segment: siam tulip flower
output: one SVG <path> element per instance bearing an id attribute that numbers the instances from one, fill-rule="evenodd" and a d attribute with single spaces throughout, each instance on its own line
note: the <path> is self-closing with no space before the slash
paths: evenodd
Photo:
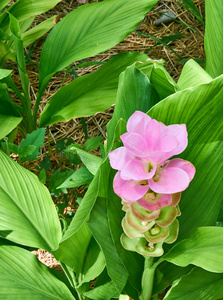
<path id="1" fill-rule="evenodd" d="M 141 203 L 158 203 L 162 207 L 170 204 L 172 200 L 170 195 L 181 192 L 187 188 L 195 173 L 195 168 L 191 163 L 178 158 L 170 161 L 167 159 L 182 152 L 187 146 L 187 132 L 185 124 L 179 125 L 172 125 L 166 126 L 162 123 L 150 118 L 148 115 L 137 110 L 129 119 L 127 123 L 127 132 L 120 137 L 124 146 L 117 149 L 109 153 L 109 157 L 111 166 L 118 171 L 114 179 L 114 189 L 115 193 L 127 202 L 133 202 L 138 201 Z"/>
<path id="2" fill-rule="evenodd" d="M 186 125 L 184 124 L 180 125 L 176 124 L 167 126 L 151 118 L 143 112 L 137 111 L 129 118 L 127 125 L 127 132 L 120 136 L 123 143 L 122 147 L 116 149 L 109 153 L 111 167 L 119 171 L 115 174 L 113 185 L 115 193 L 122 199 L 123 209 L 126 213 L 122 221 L 122 225 L 124 232 L 121 238 L 122 245 L 129 250 L 136 251 L 142 255 L 159 256 L 163 254 L 162 245 L 164 242 L 171 243 L 176 240 L 178 233 L 178 222 L 175 218 L 181 214 L 178 206 L 181 196 L 181 192 L 187 188 L 195 173 L 195 168 L 190 162 L 177 158 L 170 160 L 171 157 L 179 154 L 184 151 L 188 143 Z"/>

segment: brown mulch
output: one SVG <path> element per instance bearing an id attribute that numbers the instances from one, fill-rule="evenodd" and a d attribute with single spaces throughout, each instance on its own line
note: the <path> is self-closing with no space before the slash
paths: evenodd
<path id="1" fill-rule="evenodd" d="M 138 26 L 137 31 L 151 35 L 159 39 L 169 36 L 181 33 L 182 37 L 168 44 L 178 55 L 174 54 L 171 50 L 162 45 L 157 46 L 151 49 L 148 54 L 153 59 L 165 59 L 165 67 L 176 82 L 183 68 L 183 63 L 179 63 L 179 55 L 183 60 L 192 58 L 201 59 L 205 59 L 203 43 L 204 35 L 204 28 L 198 20 L 173 0 L 159 1 L 154 10 L 149 12 L 142 23 Z M 130 52 L 135 51 L 144 52 L 157 43 L 154 40 L 136 33 L 131 33 L 126 39 L 108 51 L 86 60 L 106 61 L 113 55 L 123 52 Z M 55 124 L 49 127 L 49 140 L 52 147 L 56 144 L 57 141 L 66 138 L 72 138 L 74 142 L 81 145 L 86 142 L 85 135 L 80 119 L 73 119 L 68 121 Z M 102 136 L 106 139 L 106 125 L 111 118 L 113 111 L 112 107 L 91 117 L 85 118 L 89 137 Z M 27 65 L 27 69 L 30 80 L 30 89 L 32 101 L 34 105 L 38 89 L 38 66 L 41 50 L 45 39 L 41 38 L 35 45 L 31 58 L 35 65 Z M 100 1 L 77 0 L 79 1 L 69 0 L 63 0 L 55 7 L 50 11 L 36 18 L 35 25 L 54 15 L 57 15 L 57 22 L 61 19 L 68 13 L 82 4 Z M 65 70 L 54 75 L 46 89 L 40 108 L 41 112 L 44 108 L 46 103 L 61 86 L 70 83 L 73 79 L 70 73 L 66 73 Z M 59 264 L 51 254 L 41 249 L 34 252 L 40 261 L 52 268 L 60 269 Z M 155 20 L 161 16 L 158 12 L 168 7 L 176 16 L 176 20 L 182 22 L 172 21 L 169 23 L 155 26 Z M 91 66 L 91 67 L 76 69 L 78 76 L 82 76 L 97 70 L 98 66 Z M 193 0 L 204 20 L 204 0 Z M 20 80 L 15 67 L 14 76 L 15 83 L 19 86 Z M 42 150 L 42 157 L 48 152 L 47 140 L 45 146 Z M 190 27 L 194 28 L 196 32 L 191 29 Z M 30 49 L 26 49 L 27 54 Z M 182 23 L 186 24 L 187 26 L 182 25 Z M 79 64 L 77 61 L 74 65 Z"/>

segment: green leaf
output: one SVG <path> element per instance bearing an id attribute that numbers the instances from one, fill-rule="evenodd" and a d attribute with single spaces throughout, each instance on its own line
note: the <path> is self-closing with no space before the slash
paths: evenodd
<path id="1" fill-rule="evenodd" d="M 161 258 L 180 266 L 184 267 L 190 264 L 200 267 L 210 272 L 223 273 L 222 249 L 223 239 L 223 227 L 202 227 L 197 229 L 193 235 L 189 238 L 180 242 L 176 245 L 165 255 Z"/>
<path id="2" fill-rule="evenodd" d="M 27 161 L 31 161 L 36 160 L 36 156 L 40 155 L 39 148 L 44 145 L 45 130 L 44 128 L 40 128 L 30 133 L 32 134 L 27 134 L 25 140 L 22 140 L 19 147 L 20 151 L 20 161 L 22 162 Z M 27 149 L 27 146 L 36 146 L 32 149 L 34 150 L 30 153 L 29 153 L 24 149 Z"/>
<path id="3" fill-rule="evenodd" d="M 25 158 L 30 157 L 31 157 L 35 150 L 36 150 L 36 146 L 32 145 L 28 145 L 26 146 L 25 146 L 21 148 L 19 146 L 19 154 L 21 158 L 21 161 L 19 158 L 19 163 L 22 162 L 29 160 L 27 159 Z M 32 160 L 32 159 L 30 160 L 31 162 Z"/>
<path id="4" fill-rule="evenodd" d="M 0 10 L 1 10 L 11 1 L 9 0 L 2 0 L 0 4 Z"/>
<path id="5" fill-rule="evenodd" d="M 9 116 L 20 117 L 19 111 L 20 112 L 22 111 L 21 107 L 20 107 L 12 102 L 11 98 L 8 91 L 7 86 L 5 83 L 0 83 L 0 109 L 1 115 L 5 115 Z M 3 80 L 4 82 L 4 79 Z"/>
<path id="6" fill-rule="evenodd" d="M 92 154 L 75 146 L 73 143 L 66 151 L 66 152 L 77 153 L 83 163 L 90 172 L 94 175 L 95 175 L 103 160 L 102 159 L 102 158 Z"/>
<path id="7" fill-rule="evenodd" d="M 186 300 L 191 299 L 202 300 L 219 299 L 223 299 L 223 274 L 217 274 L 208 272 L 198 268 L 194 268 L 190 273 L 183 277 L 175 284 L 173 286 L 168 292 L 164 298 L 166 300 Z"/>
<path id="8" fill-rule="evenodd" d="M 0 80 L 2 80 L 2 79 L 7 77 L 11 75 L 12 71 L 13 70 L 4 69 L 0 69 Z"/>
<path id="9" fill-rule="evenodd" d="M 22 35 L 31 25 L 35 19 L 35 16 L 34 16 L 32 17 L 31 17 L 22 21 L 19 22 L 20 27 L 20 31 Z"/>
<path id="10" fill-rule="evenodd" d="M 169 43 L 176 40 L 181 38 L 182 36 L 182 34 L 178 34 L 174 35 L 169 35 L 165 37 L 158 41 L 156 41 L 158 42 L 143 53 L 149 54 L 148 53 L 150 50 L 158 45 L 163 44 L 164 46 Z M 172 49 L 171 51 L 173 51 Z"/>
<path id="11" fill-rule="evenodd" d="M 206 83 L 210 83 L 208 82 L 212 81 L 212 77 L 195 61 L 196 60 L 191 59 L 184 65 L 181 74 L 177 83 L 180 89 L 184 89 L 195 86 L 201 84 Z"/>
<path id="12" fill-rule="evenodd" d="M 86 143 L 86 150 L 89 151 L 90 151 L 98 147 L 101 142 L 103 138 L 102 136 L 96 136 L 98 137 L 93 137 L 87 140 Z"/>
<path id="13" fill-rule="evenodd" d="M 69 84 L 63 87 L 50 99 L 40 117 L 40 125 L 41 127 L 58 122 L 82 116 L 89 116 L 106 109 L 115 103 L 116 93 L 117 95 L 118 79 L 121 72 L 125 70 L 127 66 L 128 66 L 136 61 L 144 61 L 148 58 L 145 54 L 135 52 L 131 53 L 123 53 L 112 57 L 107 63 L 94 73 L 79 77 Z"/>
<path id="14" fill-rule="evenodd" d="M 9 17 L 7 13 L 8 12 L 12 15 L 20 22 L 26 20 L 31 17 L 34 16 L 39 15 L 49 10 L 55 6 L 61 0 L 47 0 L 49 1 L 41 0 L 37 0 L 39 1 L 33 0 L 21 0 L 17 1 L 7 9 L 7 12 L 3 13 L 0 17 L 0 20 L 1 28 L 6 28 L 9 23 Z"/>
<path id="15" fill-rule="evenodd" d="M 156 270 L 156 276 L 154 281 L 153 290 L 153 295 L 155 295 L 163 291 L 167 288 L 172 285 L 174 281 L 180 278 L 184 275 L 191 271 L 191 270 L 193 266 L 184 267 L 180 267 L 171 263 L 165 261 L 159 265 Z"/>
<path id="16" fill-rule="evenodd" d="M 112 143 L 113 145 L 113 140 L 117 123 L 121 118 L 126 121 L 136 110 L 140 110 L 146 112 L 154 105 L 159 101 L 159 97 L 157 93 L 153 87 L 150 83 L 148 77 L 141 71 L 136 68 L 134 63 L 126 69 L 120 76 L 119 81 L 116 104 L 112 120 L 109 123 L 107 127 L 108 135 L 108 148 L 110 152 Z"/>
<path id="17" fill-rule="evenodd" d="M 163 45 L 171 51 L 180 59 L 182 59 L 181 56 L 179 56 L 177 52 L 173 50 L 173 48 L 166 43 L 164 39 L 161 39 L 161 40 L 149 34 L 140 32 L 140 31 L 135 30 L 134 32 L 140 35 L 148 37 L 152 39 L 158 43 L 156 44 L 161 44 Z M 145 53 L 147 53 L 150 51 L 145 51 Z M 175 19 L 174 20 L 175 22 Z"/>
<path id="18" fill-rule="evenodd" d="M 103 181 L 107 179 L 105 179 L 104 172 L 107 167 L 107 159 L 101 166 L 96 174 L 87 191 L 81 203 L 61 241 L 60 246 L 58 250 L 55 254 L 59 261 L 61 260 L 72 268 L 75 268 L 75 272 L 81 272 L 84 261 L 83 258 L 84 252 L 86 252 L 91 236 L 91 233 L 89 236 L 89 230 L 86 224 L 86 222 L 97 198 L 99 193 L 99 186 L 103 189 Z M 70 251 L 71 247 L 73 249 L 77 249 L 77 255 L 72 255 L 76 252 Z M 81 256 L 79 255 L 79 251 L 81 251 Z M 79 244 L 83 242 L 83 245 Z M 103 172 L 100 170 L 104 170 Z"/>
<path id="19" fill-rule="evenodd" d="M 156 62 L 154 62 L 154 67 L 152 70 L 150 78 L 151 83 L 156 90 L 161 100 L 174 93 L 179 90 L 179 88 L 175 82 L 169 74 L 165 69 L 162 63 Z"/>
<path id="20" fill-rule="evenodd" d="M 83 265 L 87 249 L 92 236 L 92 235 L 86 223 L 85 221 L 71 237 L 64 242 L 62 241 L 59 246 L 57 250 L 52 252 L 58 261 L 60 261 L 64 263 L 68 266 L 73 269 L 77 276 L 82 272 Z"/>
<path id="21" fill-rule="evenodd" d="M 120 258 L 124 265 L 128 273 L 128 281 L 132 287 L 134 287 L 139 293 L 141 290 L 141 280 L 143 269 L 144 260 L 142 256 L 136 253 L 130 251 L 126 251 L 123 247 L 120 242 L 120 237 L 123 232 L 123 229 L 121 223 L 123 216 L 124 218 L 124 213 L 122 210 L 121 199 L 114 193 L 113 188 L 113 179 L 116 172 L 117 171 L 109 169 L 111 170 L 108 183 L 108 197 L 107 208 L 108 222 L 112 237 L 113 240 Z M 125 287 L 125 292 L 128 292 L 128 295 L 132 296 L 128 286 Z"/>
<path id="22" fill-rule="evenodd" d="M 61 184 L 69 178 L 76 172 L 73 170 L 68 171 L 68 170 L 61 172 L 60 173 L 60 169 L 57 169 L 54 173 L 50 178 L 49 187 L 48 187 L 50 191 L 53 195 L 55 195 L 59 196 L 61 192 L 62 193 L 67 193 L 66 187 L 61 187 Z"/>
<path id="23" fill-rule="evenodd" d="M 22 118 L 18 117 L 11 116 L 5 115 L 1 115 L 0 113 L 0 139 L 4 138 L 7 135 L 22 121 Z"/>
<path id="24" fill-rule="evenodd" d="M 46 182 L 46 173 L 45 169 L 42 169 L 39 174 L 38 177 L 41 183 L 45 184 Z"/>
<path id="25" fill-rule="evenodd" d="M 205 32 L 204 45 L 206 57 L 206 65 L 205 69 L 212 77 L 216 77 L 223 74 L 223 62 L 221 58 L 222 54 L 223 40 L 223 19 L 222 15 L 223 9 L 223 2 L 220 0 L 205 0 Z"/>
<path id="26" fill-rule="evenodd" d="M 69 240 L 79 229 L 82 225 L 88 218 L 90 212 L 93 207 L 98 195 L 100 180 L 101 173 L 100 169 L 99 169 L 93 180 L 90 185 L 84 197 L 81 202 L 81 204 L 78 209 L 73 219 L 72 220 L 68 229 L 65 233 L 62 240 L 66 245 L 66 241 L 69 242 Z"/>
<path id="27" fill-rule="evenodd" d="M 22 34 L 23 46 L 26 47 L 41 37 L 51 29 L 56 23 L 56 16 L 54 16 L 42 22 L 36 26 Z"/>
<path id="28" fill-rule="evenodd" d="M 91 299 L 92 299 L 99 300 L 97 299 L 109 300 L 114 298 L 118 298 L 120 294 L 117 290 L 115 283 L 112 281 L 110 281 L 106 283 L 97 287 L 93 287 L 95 288 L 83 294 Z"/>
<path id="29" fill-rule="evenodd" d="M 38 261 L 36 256 L 26 250 L 13 246 L 0 246 L 0 283 L 1 297 L 7 300 L 16 299 L 23 299 L 27 300 L 32 299 L 40 299 L 53 300 L 51 299 L 71 300 L 75 299 L 66 285 L 51 273 L 50 269 Z"/>
<path id="30" fill-rule="evenodd" d="M 180 202 L 180 207 L 182 215 L 179 217 L 180 227 L 178 241 L 188 237 L 192 233 L 201 226 L 215 225 L 217 219 L 222 198 L 222 179 L 221 175 L 222 169 L 221 157 L 222 137 L 221 133 L 223 125 L 222 114 L 223 116 L 223 104 L 222 100 L 223 86 L 223 75 L 207 84 L 198 85 L 192 88 L 175 93 L 154 106 L 149 112 L 150 116 L 167 125 L 172 124 L 186 124 L 188 133 L 188 145 L 185 151 L 178 156 L 193 163 L 196 169 L 196 173 L 194 178 L 187 189 L 182 194 L 182 198 Z M 209 197 L 206 195 L 211 195 L 211 202 Z"/>
<path id="31" fill-rule="evenodd" d="M 16 61 L 16 57 L 15 54 L 9 46 L 8 43 L 6 43 L 0 42 L 0 67 L 3 68 L 5 67 L 5 62 L 6 64 L 7 59 L 14 61 L 12 62 Z"/>
<path id="32" fill-rule="evenodd" d="M 37 247 L 49 251 L 58 247 L 59 242 L 61 238 L 61 230 L 59 221 L 54 204 L 46 187 L 40 183 L 38 177 L 22 167 L 7 156 L 4 153 L 0 152 L 0 167 L 1 171 L 0 186 L 1 201 L 0 220 L 0 230 L 6 230 L 10 231 L 7 237 L 11 241 L 33 247 Z"/>
<path id="33" fill-rule="evenodd" d="M 19 146 L 15 144 L 6 142 L 3 142 L 2 141 L 1 146 L 5 151 L 6 153 L 10 153 L 19 154 Z"/>
<path id="34" fill-rule="evenodd" d="M 58 71 L 64 68 L 73 62 L 92 56 L 110 49 L 124 39 L 128 34 L 132 32 L 143 19 L 145 15 L 158 1 L 156 0 L 128 0 L 128 9 L 126 9 L 126 0 L 104 0 L 106 1 L 81 6 L 70 13 L 59 22 L 54 28 L 45 42 L 41 55 L 40 64 L 40 73 L 39 78 L 41 93 L 45 88 L 51 77 Z"/>
<path id="35" fill-rule="evenodd" d="M 99 244 L 104 254 L 107 268 L 108 274 L 116 286 L 117 292 L 121 293 L 127 281 L 128 273 L 121 260 L 117 252 L 115 244 L 113 240 L 108 220 L 107 210 L 106 205 L 106 198 L 98 198 L 91 213 L 90 218 L 88 222 L 88 225 L 94 237 Z"/>
<path id="36" fill-rule="evenodd" d="M 183 4 L 177 1 L 178 4 L 182 6 L 182 7 L 186 9 L 191 13 L 204 25 L 204 22 L 199 11 L 196 7 L 193 1 L 194 0 L 183 0 L 181 1 L 185 4 Z"/>
<path id="37" fill-rule="evenodd" d="M 103 253 L 100 249 L 97 243 L 94 238 L 92 238 L 89 244 L 87 251 L 87 255 L 84 263 L 83 268 L 81 275 L 79 279 L 79 283 L 80 285 L 86 282 L 89 282 L 93 280 L 99 276 L 104 269 L 105 267 L 105 262 Z"/>
<path id="38" fill-rule="evenodd" d="M 77 169 L 72 175 L 67 178 L 66 179 L 63 183 L 56 188 L 61 189 L 74 188 L 90 182 L 93 178 L 93 174 L 84 167 L 80 167 L 82 168 Z"/>

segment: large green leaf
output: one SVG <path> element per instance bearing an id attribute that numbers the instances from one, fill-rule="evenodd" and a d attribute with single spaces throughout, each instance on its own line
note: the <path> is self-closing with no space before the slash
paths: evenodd
<path id="1" fill-rule="evenodd" d="M 1 115 L 0 113 L 0 139 L 4 138 L 7 135 L 22 121 L 22 118 L 20 117 L 11 116 L 5 115 Z"/>
<path id="2" fill-rule="evenodd" d="M 99 187 L 101 179 L 101 171 L 100 168 L 91 183 L 84 197 L 81 202 L 81 204 L 78 209 L 68 228 L 63 237 L 62 242 L 69 242 L 69 240 L 79 229 L 88 218 L 89 214 L 93 207 L 98 195 L 99 191 Z"/>
<path id="3" fill-rule="evenodd" d="M 141 276 L 142 276 L 144 260 L 142 256 L 136 253 L 130 251 L 126 251 L 123 247 L 120 242 L 120 237 L 123 232 L 123 227 L 122 229 L 121 221 L 124 216 L 124 212 L 122 210 L 121 199 L 114 193 L 113 188 L 113 179 L 116 172 L 113 170 L 111 170 L 108 185 L 108 202 L 107 206 L 108 212 L 108 221 L 111 232 L 112 237 L 115 243 L 116 248 L 119 255 L 128 273 L 128 280 L 130 284 L 130 287 L 134 287 L 135 290 L 139 293 L 141 290 Z M 129 286 L 126 286 L 125 291 L 130 296 L 135 298 L 137 296 L 131 294 L 131 289 L 129 289 Z"/>
<path id="4" fill-rule="evenodd" d="M 13 246 L 0 246 L 0 282 L 1 298 L 6 300 L 17 299 L 26 299 L 24 300 L 36 299 L 53 300 L 51 299 L 66 300 L 73 300 L 75 299 L 66 285 L 54 276 L 46 266 L 39 262 L 36 256 L 26 250 Z"/>
<path id="5" fill-rule="evenodd" d="M 186 123 L 188 132 L 188 146 L 184 152 L 178 156 L 193 163 L 196 169 L 196 174 L 189 187 L 182 194 L 182 198 L 180 203 L 180 207 L 182 214 L 179 218 L 180 226 L 178 241 L 187 237 L 199 227 L 207 225 L 214 225 L 217 219 L 222 197 L 222 161 L 221 156 L 223 119 L 222 121 L 223 107 L 222 97 L 223 89 L 223 75 L 207 84 L 200 85 L 175 93 L 157 104 L 149 112 L 150 116 L 167 125 L 172 124 L 179 124 Z"/>
<path id="6" fill-rule="evenodd" d="M 159 101 L 159 97 L 156 91 L 150 82 L 147 76 L 141 71 L 136 68 L 134 63 L 126 69 L 120 76 L 117 94 L 116 104 L 112 120 L 109 123 L 107 128 L 108 132 L 108 148 L 110 152 L 113 143 L 113 139 L 117 123 L 121 118 L 126 121 L 136 110 L 140 110 L 146 112 L 154 105 Z"/>
<path id="7" fill-rule="evenodd" d="M 19 20 L 19 22 L 23 21 L 33 16 L 35 16 L 43 13 L 49 10 L 55 6 L 60 0 L 47 0 L 49 1 L 41 0 L 19 0 L 9 7 L 6 13 L 5 11 L 0 17 L 0 22 L 1 28 L 6 28 L 9 23 L 9 17 L 7 13 L 8 12 L 10 12 L 15 18 Z"/>
<path id="8" fill-rule="evenodd" d="M 193 235 L 188 239 L 182 241 L 176 245 L 165 255 L 161 258 L 178 265 L 184 267 L 190 264 L 200 267 L 211 272 L 223 273 L 222 247 L 223 243 L 223 227 L 202 227 L 197 229 Z"/>
<path id="9" fill-rule="evenodd" d="M 0 4 L 0 10 L 1 10 L 11 1 L 9 0 L 2 0 Z"/>
<path id="10" fill-rule="evenodd" d="M 61 88 L 49 101 L 40 117 L 40 126 L 44 126 L 77 117 L 85 116 L 89 116 L 106 109 L 116 102 L 115 101 L 117 91 L 119 74 L 124 71 L 126 67 L 137 61 L 145 61 L 148 57 L 147 55 L 140 53 L 135 52 L 131 53 L 124 53 L 114 56 L 102 67 L 94 73 L 83 76 L 76 79 L 71 83 Z"/>
<path id="11" fill-rule="evenodd" d="M 135 28 L 143 19 L 148 10 L 152 8 L 158 1 L 156 0 L 129 0 L 127 4 L 125 0 L 104 0 L 103 2 L 87 4 L 82 6 L 68 14 L 63 20 L 56 25 L 45 42 L 42 52 L 40 62 L 40 70 L 39 79 L 42 93 L 53 74 L 75 61 L 90 57 L 107 50 L 116 45 L 135 29 Z"/>
<path id="12" fill-rule="evenodd" d="M 71 238 L 70 238 L 64 242 L 60 243 L 59 248 L 55 251 L 53 253 L 56 258 L 60 261 L 64 263 L 71 268 L 75 270 L 73 271 L 78 274 L 82 272 L 83 264 L 86 252 L 87 249 L 92 236 L 90 231 L 85 221 L 76 233 L 73 234 Z"/>
<path id="13" fill-rule="evenodd" d="M 223 9 L 223 0 L 205 0 L 205 34 L 204 43 L 206 58 L 206 70 L 212 77 L 216 77 L 223 74 L 223 63 L 222 59 L 223 43 L 223 19 L 222 15 Z"/>
<path id="14" fill-rule="evenodd" d="M 208 272 L 199 268 L 195 268 L 195 269 L 185 276 L 184 276 L 171 288 L 167 294 L 164 299 L 167 300 L 183 300 L 194 299 L 198 300 L 223 299 L 223 274 L 217 274 Z"/>
<path id="15" fill-rule="evenodd" d="M 29 171 L 25 169 L 3 153 L 4 152 L 0 152 L 0 167 L 1 171 L 0 184 L 0 200 L 1 204 L 0 217 L 0 231 L 10 231 L 6 238 L 15 242 L 33 247 L 38 247 L 49 251 L 58 247 L 59 242 L 61 238 L 61 228 L 54 204 L 52 200 L 49 192 L 45 186 L 39 182 L 39 179 Z"/>
<path id="16" fill-rule="evenodd" d="M 128 273 L 121 260 L 117 252 L 116 247 L 114 241 L 112 237 L 111 230 L 108 221 L 106 198 L 98 198 L 91 213 L 89 221 L 88 220 L 88 225 L 94 236 L 96 240 L 99 244 L 104 254 L 107 268 L 108 274 L 116 286 L 117 290 L 120 294 L 127 282 Z"/>
<path id="17" fill-rule="evenodd" d="M 181 74 L 177 83 L 177 85 L 181 88 L 179 89 L 184 89 L 195 86 L 201 84 L 205 83 L 209 83 L 212 79 L 212 78 L 196 61 L 192 59 L 190 59 L 184 66 L 182 70 Z"/>
<path id="18" fill-rule="evenodd" d="M 153 295 L 157 294 L 163 291 L 167 288 L 172 285 L 175 280 L 177 280 L 189 272 L 190 272 L 193 266 L 184 267 L 180 267 L 169 262 L 165 261 L 160 264 L 156 270 L 156 273 L 154 281 L 153 290 Z"/>
<path id="19" fill-rule="evenodd" d="M 89 218 L 90 211 L 91 211 L 97 198 L 99 191 L 99 186 L 102 181 L 101 169 L 105 168 L 104 163 L 96 174 L 87 191 L 83 199 L 82 198 L 81 204 L 76 213 L 73 219 L 64 235 L 59 247 L 55 252 L 54 255 L 60 260 L 70 267 L 75 269 L 76 275 L 78 276 L 83 273 L 84 256 L 91 238 L 91 234 L 87 226 L 86 227 L 86 222 Z M 77 250 L 77 256 L 72 254 Z M 81 251 L 80 258 L 78 254 L 80 250 Z M 80 282 L 83 280 L 80 278 Z"/>

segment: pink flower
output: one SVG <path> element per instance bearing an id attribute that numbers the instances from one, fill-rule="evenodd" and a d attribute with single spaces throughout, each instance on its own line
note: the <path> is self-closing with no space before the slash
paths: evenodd
<path id="1" fill-rule="evenodd" d="M 177 158 L 170 160 L 167 159 L 184 151 L 187 146 L 187 132 L 185 124 L 179 125 L 171 125 L 167 126 L 162 123 L 150 118 L 149 116 L 142 112 L 136 111 L 129 119 L 127 123 L 127 132 L 120 136 L 124 146 L 117 149 L 109 153 L 109 157 L 111 166 L 118 171 L 114 179 L 114 192 L 126 202 L 137 202 L 143 207 L 150 210 L 155 210 L 170 205 L 172 201 L 171 194 L 179 193 L 187 188 L 195 173 L 195 168 L 190 162 Z"/>

